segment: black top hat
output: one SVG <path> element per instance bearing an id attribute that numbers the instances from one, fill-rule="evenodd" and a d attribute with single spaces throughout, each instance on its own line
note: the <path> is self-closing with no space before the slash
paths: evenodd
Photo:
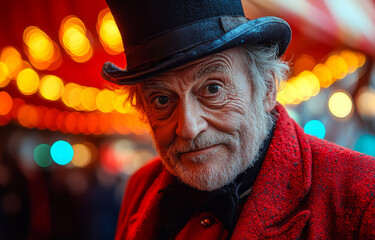
<path id="1" fill-rule="evenodd" d="M 289 26 L 284 20 L 274 17 L 266 17 L 250 20 L 245 18 L 240 0 L 106 0 L 121 33 L 128 67 L 124 70 L 109 62 L 105 63 L 102 70 L 102 76 L 107 80 L 122 85 L 129 85 L 139 83 L 147 78 L 185 64 L 196 59 L 247 43 L 253 44 L 278 45 L 279 57 L 284 53 L 291 39 L 291 31 Z M 233 25 L 237 27 L 227 27 Z"/>

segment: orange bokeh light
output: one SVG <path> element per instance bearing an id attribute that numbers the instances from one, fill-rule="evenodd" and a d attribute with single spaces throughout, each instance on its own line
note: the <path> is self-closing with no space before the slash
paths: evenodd
<path id="1" fill-rule="evenodd" d="M 6 92 L 2 91 L 1 93 L 0 91 L 0 115 L 4 115 L 8 114 L 11 110 L 13 105 L 13 101 L 10 95 Z"/>
<path id="2" fill-rule="evenodd" d="M 30 105 L 23 105 L 18 109 L 17 114 L 17 118 L 20 124 L 25 127 L 29 128 L 33 128 L 37 126 L 40 117 L 37 110 L 34 106 Z"/>

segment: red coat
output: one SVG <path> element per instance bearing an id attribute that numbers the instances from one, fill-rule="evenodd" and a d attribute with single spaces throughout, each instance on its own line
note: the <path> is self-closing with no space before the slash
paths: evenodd
<path id="1" fill-rule="evenodd" d="M 283 107 L 279 105 L 275 108 L 279 113 L 279 118 L 267 153 L 262 167 L 239 217 L 232 239 L 375 239 L 375 159 L 371 157 L 305 134 L 301 128 L 290 118 Z M 119 216 L 116 235 L 116 239 L 157 239 L 160 214 L 158 204 L 161 195 L 158 191 L 166 187 L 172 177 L 161 164 L 160 159 L 156 159 L 134 174 L 128 183 Z M 217 222 L 207 228 L 202 226 L 200 222 L 207 213 L 198 213 L 190 220 L 180 234 L 177 239 L 222 239 L 225 233 L 221 224 Z"/>

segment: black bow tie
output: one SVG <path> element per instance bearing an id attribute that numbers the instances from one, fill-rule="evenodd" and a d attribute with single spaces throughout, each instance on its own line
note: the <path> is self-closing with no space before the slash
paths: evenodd
<path id="1" fill-rule="evenodd" d="M 256 162 L 242 173 L 231 183 L 219 189 L 209 192 L 196 189 L 186 185 L 177 180 L 165 188 L 160 190 L 158 194 L 163 194 L 159 204 L 161 214 L 160 218 L 162 227 L 161 232 L 161 239 L 169 239 L 179 232 L 185 225 L 194 213 L 208 211 L 212 213 L 223 225 L 231 236 L 237 221 L 238 216 L 238 206 L 246 201 L 246 197 L 240 199 L 241 195 L 251 188 L 260 170 L 273 134 L 273 128 L 266 139 L 260 151 Z"/>

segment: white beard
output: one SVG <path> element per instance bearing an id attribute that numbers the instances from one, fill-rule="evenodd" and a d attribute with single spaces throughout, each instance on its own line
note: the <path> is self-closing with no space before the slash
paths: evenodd
<path id="1" fill-rule="evenodd" d="M 170 173 L 174 175 L 184 183 L 192 187 L 205 191 L 211 191 L 222 187 L 233 181 L 236 177 L 250 166 L 252 166 L 257 158 L 260 148 L 263 142 L 271 128 L 274 121 L 271 114 L 266 111 L 262 103 L 252 105 L 252 109 L 248 111 L 240 125 L 240 129 L 234 135 L 216 130 L 205 131 L 200 134 L 192 141 L 177 139 L 167 148 L 159 146 L 156 137 L 154 136 L 154 142 L 164 164 Z M 187 159 L 182 159 L 179 153 L 199 148 L 203 148 L 215 145 L 220 144 L 228 150 L 230 154 L 222 157 L 213 150 L 212 153 L 201 156 L 197 156 Z"/>

